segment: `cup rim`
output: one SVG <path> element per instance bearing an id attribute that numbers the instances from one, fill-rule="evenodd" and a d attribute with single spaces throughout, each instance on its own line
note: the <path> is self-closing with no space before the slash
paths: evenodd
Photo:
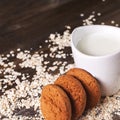
<path id="1" fill-rule="evenodd" d="M 120 54 L 120 50 L 118 50 L 114 52 L 108 54 L 95 56 L 93 55 L 89 55 L 82 52 L 78 50 L 75 45 L 73 41 L 73 36 L 74 32 L 78 29 L 81 29 L 87 27 L 108 27 L 116 29 L 116 28 L 120 30 L 120 28 L 114 26 L 106 25 L 88 25 L 84 26 L 81 26 L 77 27 L 72 31 L 71 36 L 71 46 L 72 44 L 76 51 L 77 50 L 77 52 L 78 52 L 82 55 L 86 57 L 97 59 L 98 58 L 105 58 L 110 57 L 115 55 Z"/>

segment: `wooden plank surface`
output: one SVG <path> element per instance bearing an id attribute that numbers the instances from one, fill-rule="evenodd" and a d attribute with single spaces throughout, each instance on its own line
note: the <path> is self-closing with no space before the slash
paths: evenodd
<path id="1" fill-rule="evenodd" d="M 38 45 L 42 44 L 45 39 L 47 39 L 50 33 L 59 32 L 60 32 L 64 31 L 65 27 L 63 26 L 68 25 L 70 25 L 73 29 L 74 27 L 82 25 L 82 20 L 80 16 L 80 13 L 84 13 L 86 17 L 90 15 L 92 11 L 100 12 L 102 14 L 97 20 L 94 24 L 101 24 L 99 23 L 104 22 L 107 24 L 111 24 L 111 20 L 115 20 L 117 22 L 116 23 L 120 24 L 120 0 L 107 0 L 103 3 L 102 0 L 69 0 L 66 2 L 54 0 L 53 1 L 47 0 L 35 0 L 37 1 L 31 0 L 27 1 L 21 0 L 15 1 L 17 0 L 10 0 L 12 1 L 6 0 L 0 0 L 0 53 L 3 53 L 10 50 L 10 49 L 14 49 L 19 47 L 24 49 L 28 49 L 31 47 L 36 48 Z"/>

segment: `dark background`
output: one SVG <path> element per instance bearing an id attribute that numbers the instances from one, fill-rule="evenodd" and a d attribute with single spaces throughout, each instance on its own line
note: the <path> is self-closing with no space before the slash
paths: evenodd
<path id="1" fill-rule="evenodd" d="M 82 25 L 82 20 L 80 16 L 81 13 L 84 13 L 85 15 L 83 19 L 86 18 L 94 11 L 103 14 L 97 18 L 97 21 L 93 23 L 97 24 L 101 24 L 101 22 L 104 22 L 109 25 L 111 24 L 111 20 L 113 20 L 117 23 L 120 24 L 120 0 L 107 0 L 104 2 L 101 0 L 0 0 L 0 53 L 5 53 L 11 50 L 13 50 L 17 48 L 27 49 L 31 48 L 31 47 L 35 49 L 40 45 L 44 46 L 44 40 L 48 38 L 49 34 L 57 32 L 62 33 L 65 29 L 65 25 L 70 25 L 73 30 L 76 26 L 78 26 Z"/>

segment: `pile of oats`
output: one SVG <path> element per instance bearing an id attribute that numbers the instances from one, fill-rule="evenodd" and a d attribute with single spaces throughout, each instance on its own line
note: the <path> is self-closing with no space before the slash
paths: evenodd
<path id="1" fill-rule="evenodd" d="M 39 50 L 33 53 L 32 51 L 28 50 L 22 50 L 19 48 L 15 51 L 10 51 L 8 54 L 4 55 L 0 55 L 0 71 L 1 75 L 0 80 L 0 95 L 1 93 L 0 100 L 0 119 L 5 120 L 35 120 L 40 119 L 38 120 L 43 120 L 43 118 L 41 112 L 39 108 L 40 106 L 40 101 L 39 103 L 40 96 L 42 89 L 42 87 L 48 84 L 53 83 L 56 78 L 62 74 L 67 70 L 73 67 L 74 66 L 73 62 L 72 64 L 68 64 L 68 57 L 72 59 L 72 54 L 70 53 L 65 53 L 64 49 L 69 49 L 70 52 L 70 33 L 69 31 L 70 27 L 66 25 L 67 29 L 62 35 L 58 34 L 60 33 L 50 34 L 49 39 L 44 42 L 46 43 L 48 50 L 44 52 L 42 46 L 39 46 Z M 55 74 L 54 71 L 58 71 Z"/>
<path id="2" fill-rule="evenodd" d="M 38 51 L 32 52 L 34 51 L 28 50 L 22 50 L 19 48 L 14 51 L 10 51 L 7 55 L 1 54 L 0 57 L 0 111 L 0 120 L 44 120 L 44 119 L 39 108 L 40 108 L 40 103 L 39 101 L 42 89 L 42 87 L 46 85 L 54 82 L 58 76 L 65 73 L 67 70 L 74 67 L 74 64 L 71 51 L 70 44 L 70 34 L 71 36 L 70 30 L 70 26 L 66 26 L 67 29 L 62 35 L 58 33 L 52 34 L 50 34 L 49 39 L 44 41 L 46 44 L 48 49 L 43 51 L 42 45 L 41 47 L 40 45 Z M 114 96 L 102 98 L 100 104 L 99 104 L 94 108 L 89 110 L 84 113 L 80 120 L 111 120 L 115 118 L 116 116 L 120 118 L 120 90 L 119 92 L 114 95 Z M 93 24 L 93 21 L 96 21 L 95 15 L 96 14 L 92 12 L 92 14 L 88 18 L 83 20 L 83 25 L 86 25 Z M 82 12 L 80 15 L 82 18 L 84 15 Z M 97 16 L 101 16 L 101 13 L 98 13 Z M 112 24 L 116 23 L 114 22 L 112 21 Z"/>

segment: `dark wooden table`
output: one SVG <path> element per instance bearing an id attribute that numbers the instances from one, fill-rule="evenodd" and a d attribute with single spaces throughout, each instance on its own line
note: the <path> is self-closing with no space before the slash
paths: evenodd
<path id="1" fill-rule="evenodd" d="M 50 33 L 59 32 L 60 32 L 64 31 L 65 27 L 65 25 L 70 25 L 73 29 L 74 27 L 82 25 L 82 20 L 80 16 L 81 13 L 84 13 L 86 17 L 90 15 L 92 11 L 100 12 L 102 14 L 95 23 L 96 24 L 100 24 L 101 22 L 105 22 L 105 24 L 111 24 L 112 19 L 113 20 L 120 25 L 120 0 L 107 0 L 103 3 L 102 0 L 25 0 L 0 0 L 0 53 L 4 53 L 10 50 L 12 50 L 18 48 L 18 47 L 24 49 L 35 48 L 39 46 L 37 45 L 43 45 L 44 47 L 44 40 L 47 39 Z"/>
<path id="2" fill-rule="evenodd" d="M 65 26 L 67 25 L 71 26 L 72 31 L 75 27 L 83 25 L 83 20 L 89 17 L 90 13 L 91 15 L 94 10 L 96 13 L 96 20 L 93 24 L 100 24 L 103 22 L 107 25 L 120 26 L 120 0 L 105 0 L 105 2 L 101 0 L 0 0 L 0 54 L 5 54 L 10 51 L 12 50 L 16 50 L 17 48 L 21 48 L 22 50 L 27 49 L 33 49 L 33 51 L 38 49 L 40 44 L 41 45 L 43 46 L 43 50 L 46 49 L 45 43 L 44 41 L 49 38 L 50 33 L 54 33 L 56 32 L 61 33 L 65 30 Z M 114 116 L 115 120 L 116 120 L 120 119 L 120 117 L 118 116 Z M 101 13 L 101 16 L 97 15 L 97 13 Z M 81 13 L 85 15 L 82 18 Z"/>

